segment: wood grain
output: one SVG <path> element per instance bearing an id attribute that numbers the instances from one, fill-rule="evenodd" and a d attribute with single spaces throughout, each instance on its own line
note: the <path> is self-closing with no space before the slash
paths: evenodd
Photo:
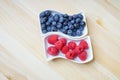
<path id="1" fill-rule="evenodd" d="M 120 26 L 120 0 L 86 0 L 88 1 L 82 0 L 52 0 L 54 1 L 48 0 L 49 1 L 43 0 L 0 0 L 0 80 L 54 80 L 106 80 L 120 80 Z M 92 62 L 85 64 L 78 64 L 62 59 L 58 59 L 48 62 L 46 60 L 44 56 L 45 52 L 44 54 L 43 48 L 44 50 L 42 39 L 39 28 L 39 20 L 38 16 L 41 11 L 48 9 L 49 9 L 58 11 L 64 13 L 73 14 L 78 13 L 83 10 L 86 14 L 89 32 L 89 34 L 91 38 L 93 49 L 94 55 L 94 59 Z"/>

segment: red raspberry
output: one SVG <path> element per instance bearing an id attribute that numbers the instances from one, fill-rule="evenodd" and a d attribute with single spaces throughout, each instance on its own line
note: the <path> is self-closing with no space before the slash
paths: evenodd
<path id="1" fill-rule="evenodd" d="M 48 40 L 47 38 L 48 43 L 53 44 L 58 41 L 58 35 L 52 35 L 48 36 Z"/>
<path id="2" fill-rule="evenodd" d="M 53 56 L 54 56 L 58 55 L 58 51 L 59 52 L 57 48 L 54 46 L 50 46 L 50 48 L 49 46 L 47 50 L 48 54 L 49 54 Z"/>
<path id="3" fill-rule="evenodd" d="M 82 45 L 84 49 L 87 49 L 88 47 L 88 43 L 84 40 L 82 40 L 79 45 Z"/>
<path id="4" fill-rule="evenodd" d="M 81 46 L 76 46 L 76 48 L 74 50 L 75 53 L 79 54 L 84 50 L 83 46 L 79 45 Z"/>
<path id="5" fill-rule="evenodd" d="M 64 46 L 61 51 L 63 51 L 61 52 L 65 54 L 69 51 L 69 47 L 68 46 Z"/>
<path id="6" fill-rule="evenodd" d="M 64 38 L 61 38 L 58 40 L 62 41 L 64 45 L 66 45 L 66 41 L 68 41 Z"/>
<path id="7" fill-rule="evenodd" d="M 60 50 L 61 50 L 64 45 L 63 45 L 62 41 L 57 41 L 55 44 L 56 48 Z"/>
<path id="8" fill-rule="evenodd" d="M 65 56 L 66 56 L 67 59 L 71 59 L 72 61 L 76 56 L 77 58 L 77 54 L 73 51 L 68 51 Z"/>
<path id="9" fill-rule="evenodd" d="M 72 50 L 76 47 L 76 43 L 72 41 L 71 41 L 67 43 L 69 44 L 68 45 L 69 49 L 73 49 Z"/>
<path id="10" fill-rule="evenodd" d="M 85 61 L 87 58 L 87 53 L 88 52 L 84 51 L 82 53 L 77 56 L 83 61 Z"/>

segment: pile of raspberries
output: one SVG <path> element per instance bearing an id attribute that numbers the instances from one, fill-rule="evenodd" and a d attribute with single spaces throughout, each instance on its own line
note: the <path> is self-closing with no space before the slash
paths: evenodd
<path id="1" fill-rule="evenodd" d="M 60 39 L 58 35 L 50 35 L 49 37 L 48 35 L 47 41 L 50 45 L 51 43 L 51 46 L 48 46 L 47 50 L 48 54 L 52 56 L 57 56 L 61 51 L 61 53 L 66 55 L 64 56 L 68 59 L 73 60 L 77 57 L 79 57 L 80 60 L 85 61 L 86 60 L 88 55 L 87 54 L 86 49 L 88 49 L 88 44 L 85 40 L 81 40 L 78 45 L 77 45 L 75 41 L 71 41 L 67 42 L 67 39 L 63 37 L 61 38 Z"/>

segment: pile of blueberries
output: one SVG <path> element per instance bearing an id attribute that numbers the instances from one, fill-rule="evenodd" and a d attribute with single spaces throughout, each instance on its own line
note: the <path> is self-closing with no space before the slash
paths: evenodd
<path id="1" fill-rule="evenodd" d="M 40 21 L 41 25 L 42 33 L 52 32 L 59 31 L 65 34 L 72 36 L 80 36 L 84 33 L 82 33 L 86 24 L 84 20 L 83 22 L 83 16 L 80 12 L 80 14 L 77 14 L 70 16 L 67 14 L 58 14 L 57 12 L 49 11 L 51 10 L 47 10 L 40 13 Z"/>

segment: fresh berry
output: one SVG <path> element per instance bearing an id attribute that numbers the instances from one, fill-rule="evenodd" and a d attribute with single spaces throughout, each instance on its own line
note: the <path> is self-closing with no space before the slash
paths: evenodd
<path id="1" fill-rule="evenodd" d="M 51 27 L 49 25 L 47 28 L 48 33 L 49 32 L 51 31 Z"/>
<path id="2" fill-rule="evenodd" d="M 49 16 L 48 22 L 52 23 L 53 19 L 54 21 L 53 16 L 51 16 L 50 18 Z"/>
<path id="3" fill-rule="evenodd" d="M 79 18 L 77 18 L 76 21 L 76 23 L 80 23 L 81 19 Z"/>
<path id="4" fill-rule="evenodd" d="M 56 26 L 57 23 L 54 21 L 52 23 L 53 26 Z"/>
<path id="5" fill-rule="evenodd" d="M 74 27 L 71 23 L 71 25 L 69 25 L 69 29 L 74 29 Z"/>
<path id="6" fill-rule="evenodd" d="M 72 41 L 68 42 L 68 45 L 69 49 L 73 49 L 71 50 L 75 49 L 76 45 L 76 43 Z"/>
<path id="7" fill-rule="evenodd" d="M 44 17 L 45 15 L 45 13 L 43 12 L 40 13 L 40 18 Z"/>
<path id="8" fill-rule="evenodd" d="M 41 27 L 42 29 L 46 29 L 46 25 L 44 24 L 42 24 Z"/>
<path id="9" fill-rule="evenodd" d="M 82 21 L 79 23 L 81 24 L 79 25 L 84 27 L 86 25 L 84 21 Z"/>
<path id="10" fill-rule="evenodd" d="M 61 52 L 65 54 L 69 51 L 69 47 L 68 46 L 64 46 L 61 51 L 63 51 Z"/>
<path id="11" fill-rule="evenodd" d="M 82 27 L 81 25 L 79 28 L 80 31 L 83 31 L 84 29 L 83 25 Z"/>
<path id="12" fill-rule="evenodd" d="M 47 18 L 45 17 L 40 19 L 41 24 L 45 23 L 47 20 Z"/>
<path id="13" fill-rule="evenodd" d="M 87 49 L 88 47 L 88 43 L 84 40 L 82 40 L 79 45 L 82 45 L 84 49 Z"/>
<path id="14" fill-rule="evenodd" d="M 63 14 L 64 19 L 65 18 L 68 18 L 69 17 L 68 14 Z"/>
<path id="15" fill-rule="evenodd" d="M 62 42 L 63 41 L 57 41 L 55 44 L 56 48 L 60 50 L 61 50 L 64 45 Z"/>
<path id="16" fill-rule="evenodd" d="M 67 21 L 64 21 L 63 24 L 63 26 L 67 26 L 68 22 L 67 24 Z"/>
<path id="17" fill-rule="evenodd" d="M 84 51 L 82 53 L 77 56 L 81 59 L 79 60 L 85 61 L 87 58 L 87 53 L 88 52 Z"/>
<path id="18" fill-rule="evenodd" d="M 79 30 L 79 28 L 76 32 L 77 37 L 78 36 L 81 36 L 82 35 L 82 31 Z"/>
<path id="19" fill-rule="evenodd" d="M 47 40 L 49 44 L 55 44 L 58 40 L 58 35 L 50 35 Z"/>
<path id="20" fill-rule="evenodd" d="M 64 44 L 62 45 L 66 45 L 67 40 L 64 38 L 60 38 L 59 41 L 60 41 Z"/>
<path id="21" fill-rule="evenodd" d="M 72 61 L 76 56 L 77 58 L 77 54 L 73 51 L 68 51 L 65 56 L 66 56 L 67 59 L 71 59 Z"/>
<path id="22" fill-rule="evenodd" d="M 50 26 L 51 23 L 47 21 L 46 24 L 48 26 Z"/>
<path id="23" fill-rule="evenodd" d="M 60 23 L 58 23 L 56 27 L 59 29 L 62 28 L 62 24 Z"/>
<path id="24" fill-rule="evenodd" d="M 72 35 L 72 30 L 70 28 L 67 32 L 68 35 Z"/>
<path id="25" fill-rule="evenodd" d="M 51 31 L 57 31 L 57 28 L 54 26 L 52 26 L 51 29 Z"/>
<path id="26" fill-rule="evenodd" d="M 44 12 L 47 17 L 51 15 L 51 11 L 49 10 L 47 10 Z"/>
<path id="27" fill-rule="evenodd" d="M 62 15 L 60 15 L 59 21 L 60 23 L 64 22 L 64 19 Z"/>
<path id="28" fill-rule="evenodd" d="M 49 54 L 53 56 L 59 55 L 58 54 L 59 50 L 54 46 L 50 46 L 50 48 L 49 46 L 47 50 L 48 54 Z"/>
<path id="29" fill-rule="evenodd" d="M 70 15 L 68 19 L 71 20 L 74 18 L 71 16 Z"/>
<path id="30" fill-rule="evenodd" d="M 66 26 L 64 27 L 62 28 L 66 30 L 68 29 L 68 26 Z"/>
<path id="31" fill-rule="evenodd" d="M 60 29 L 61 32 L 66 34 L 68 32 L 64 29 Z"/>
<path id="32" fill-rule="evenodd" d="M 47 33 L 47 30 L 43 29 L 42 32 L 42 33 L 46 34 L 44 33 Z"/>
<path id="33" fill-rule="evenodd" d="M 83 19 L 83 15 L 82 14 L 78 14 L 78 17 L 82 20 Z"/>
<path id="34" fill-rule="evenodd" d="M 54 20 L 57 22 L 59 19 L 59 15 L 57 14 L 54 15 Z"/>
<path id="35" fill-rule="evenodd" d="M 73 14 L 73 19 L 75 19 L 79 16 L 76 14 L 74 16 Z"/>
<path id="36" fill-rule="evenodd" d="M 73 20 L 72 19 L 71 24 L 74 24 L 76 22 Z"/>
<path id="37" fill-rule="evenodd" d="M 79 54 L 84 50 L 83 46 L 79 45 L 81 46 L 76 46 L 74 50 L 75 53 Z"/>

